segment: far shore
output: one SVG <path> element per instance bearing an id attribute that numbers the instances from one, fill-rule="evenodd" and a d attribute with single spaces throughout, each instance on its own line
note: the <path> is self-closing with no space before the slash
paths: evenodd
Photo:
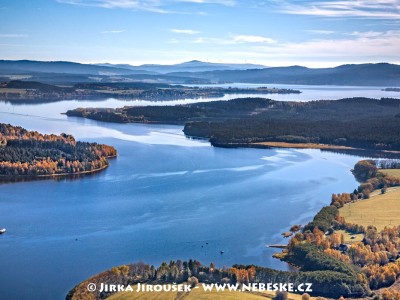
<path id="1" fill-rule="evenodd" d="M 324 144 L 314 143 L 299 143 L 277 142 L 259 142 L 257 143 L 251 143 L 248 145 L 261 145 L 273 148 L 286 148 L 307 149 L 322 149 L 341 150 L 362 150 L 357 148 L 345 146 L 335 145 Z"/>
<path id="2" fill-rule="evenodd" d="M 400 151 L 391 150 L 387 150 L 364 148 L 358 148 L 346 146 L 334 145 L 327 144 L 307 143 L 299 143 L 277 142 L 266 142 L 244 143 L 221 143 L 211 140 L 211 145 L 215 147 L 226 148 L 246 148 L 269 149 L 311 149 L 332 152 L 342 153 L 344 154 L 355 155 L 363 157 L 369 157 L 374 156 L 382 158 L 391 159 L 400 159 Z M 190 138 L 196 138 L 195 136 Z"/>

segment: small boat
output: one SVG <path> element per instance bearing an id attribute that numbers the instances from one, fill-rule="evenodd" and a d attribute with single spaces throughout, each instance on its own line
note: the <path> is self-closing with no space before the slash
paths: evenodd
<path id="1" fill-rule="evenodd" d="M 0 229 L 0 234 L 2 234 L 6 232 L 6 229 L 4 228 L 2 229 Z"/>

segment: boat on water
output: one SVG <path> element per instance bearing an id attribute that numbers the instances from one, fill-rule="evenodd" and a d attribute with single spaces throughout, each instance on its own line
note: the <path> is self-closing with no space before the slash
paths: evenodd
<path id="1" fill-rule="evenodd" d="M 0 234 L 2 234 L 6 232 L 6 229 L 4 228 L 2 229 L 0 229 Z"/>

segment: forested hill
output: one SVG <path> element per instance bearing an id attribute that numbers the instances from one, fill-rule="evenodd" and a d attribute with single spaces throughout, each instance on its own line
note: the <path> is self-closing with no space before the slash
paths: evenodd
<path id="1" fill-rule="evenodd" d="M 261 69 L 241 70 L 230 70 L 206 72 L 190 72 L 170 73 L 170 75 L 199 78 L 210 80 L 214 82 L 222 81 L 235 82 L 258 83 L 291 84 L 318 85 L 343 85 L 348 86 L 352 85 L 361 86 L 400 86 L 400 65 L 384 63 L 375 64 L 343 65 L 333 68 L 309 68 L 300 66 L 280 67 L 274 67 Z"/>
<path id="2" fill-rule="evenodd" d="M 109 122 L 130 122 L 180 124 L 185 125 L 184 129 L 185 135 L 210 139 L 213 145 L 226 147 L 249 145 L 265 142 L 310 143 L 316 143 L 376 150 L 400 150 L 400 99 L 384 99 L 354 98 L 329 101 L 325 100 L 306 102 L 295 102 L 277 101 L 260 98 L 242 98 L 229 101 L 220 101 L 200 103 L 185 105 L 167 106 L 126 107 L 118 109 L 75 109 L 66 113 L 70 116 L 84 117 Z"/>
<path id="3" fill-rule="evenodd" d="M 35 131 L 28 131 L 20 127 L 16 127 L 11 125 L 0 123 L 0 179 L 16 179 L 26 177 L 39 177 L 57 175 L 64 175 L 95 172 L 108 166 L 107 158 L 116 156 L 117 152 L 113 147 L 94 143 L 79 142 L 75 141 L 74 137 L 66 134 L 56 135 L 41 134 Z"/>
<path id="4" fill-rule="evenodd" d="M 253 114 L 245 117 L 222 120 L 186 122 L 184 133 L 190 136 L 203 137 L 210 139 L 211 143 L 216 146 L 227 147 L 238 145 L 262 145 L 259 143 L 274 142 L 300 144 L 323 144 L 337 147 L 341 146 L 372 150 L 400 150 L 400 99 L 384 99 L 353 98 L 334 101 L 314 101 L 305 103 L 283 102 L 275 102 L 268 108 L 254 110 Z"/>
<path id="5" fill-rule="evenodd" d="M 16 61 L 0 60 L 0 78 L 2 82 L 16 78 L 53 84 L 64 84 L 94 82 L 125 82 L 140 81 L 181 84 L 203 84 L 233 82 L 271 84 L 286 84 L 364 86 L 400 87 L 400 65 L 385 63 L 348 64 L 330 68 L 309 68 L 302 66 L 266 67 L 259 65 L 216 64 L 193 61 L 181 64 L 165 66 L 157 65 L 143 65 L 138 67 L 127 65 L 114 65 L 106 64 L 94 65 L 60 61 L 53 62 L 22 60 Z"/>
<path id="6" fill-rule="evenodd" d="M 76 74 L 90 74 L 99 75 L 104 74 L 121 75 L 144 74 L 150 73 L 143 70 L 141 71 L 132 70 L 110 66 L 102 66 L 78 63 L 66 61 L 44 61 L 22 60 L 0 60 L 0 74 L 28 74 L 33 72 L 36 73 L 53 73 Z"/>

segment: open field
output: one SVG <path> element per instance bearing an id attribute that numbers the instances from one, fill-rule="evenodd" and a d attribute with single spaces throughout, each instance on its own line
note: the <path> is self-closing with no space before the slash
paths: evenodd
<path id="1" fill-rule="evenodd" d="M 382 195 L 379 191 L 371 194 L 371 198 L 366 200 L 362 200 L 346 205 L 340 209 L 340 215 L 344 217 L 347 222 L 362 225 L 366 227 L 370 225 L 376 226 L 378 230 L 382 230 L 386 226 L 392 227 L 395 226 L 400 225 L 400 187 L 388 188 L 386 193 Z"/>
<path id="2" fill-rule="evenodd" d="M 382 172 L 380 173 L 386 174 L 391 176 L 400 178 L 400 169 L 382 169 L 378 171 Z"/>
<path id="3" fill-rule="evenodd" d="M 343 234 L 344 239 L 344 243 L 347 244 L 351 244 L 355 243 L 360 242 L 363 240 L 364 236 L 363 234 L 351 234 L 343 230 L 336 230 L 336 233 L 341 234 Z"/>
<path id="4" fill-rule="evenodd" d="M 122 292 L 115 294 L 107 299 L 114 300 L 133 300 L 137 299 L 150 300 L 208 300 L 232 300 L 236 299 L 245 300 L 260 300 L 271 299 L 275 296 L 275 292 L 259 292 L 255 293 L 245 292 L 228 292 L 230 291 L 218 292 L 215 291 L 211 292 L 206 292 L 202 289 L 200 284 L 200 288 L 194 289 L 189 293 L 167 292 L 153 293 L 149 293 L 141 292 L 143 293 L 129 292 Z M 288 300 L 301 300 L 301 295 L 293 294 L 288 294 Z M 316 298 L 311 297 L 312 300 Z M 136 286 L 134 286 L 135 291 Z"/>

